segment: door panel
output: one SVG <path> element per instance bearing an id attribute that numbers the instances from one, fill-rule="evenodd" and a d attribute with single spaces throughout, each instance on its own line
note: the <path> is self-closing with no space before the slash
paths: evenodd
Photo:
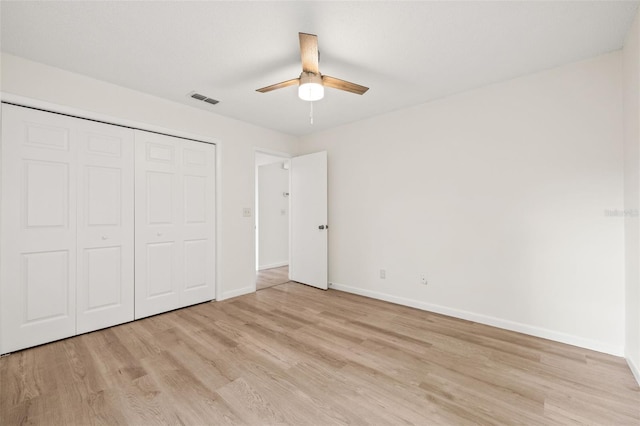
<path id="1" fill-rule="evenodd" d="M 292 158 L 290 167 L 291 179 L 291 243 L 290 276 L 291 280 L 299 282 L 323 289 L 328 289 L 327 212 L 327 152 L 320 152 Z"/>
<path id="2" fill-rule="evenodd" d="M 91 154 L 117 158 L 122 158 L 123 140 L 121 137 L 102 134 L 98 134 L 87 132 L 86 135 L 86 151 Z"/>
<path id="3" fill-rule="evenodd" d="M 164 242 L 160 243 L 147 243 L 146 270 L 148 282 L 146 296 L 148 300 L 177 293 L 174 287 L 175 278 L 174 264 L 175 252 L 174 247 L 175 243 L 171 242 Z M 177 306 L 167 303 L 165 310 L 173 309 Z"/>
<path id="4" fill-rule="evenodd" d="M 56 119 L 50 117 L 42 118 L 49 113 L 32 114 L 33 122 L 25 113 L 26 110 L 22 109 L 22 117 L 25 118 L 23 124 L 26 131 L 26 137 L 23 141 L 23 145 L 33 147 L 37 149 L 50 149 L 68 152 L 70 149 L 70 128 L 68 127 L 70 120 L 58 115 Z M 52 120 L 48 123 L 43 123 L 42 120 Z M 60 127 L 57 123 L 65 122 Z"/>
<path id="5" fill-rule="evenodd" d="M 78 250 L 77 333 L 82 333 L 134 320 L 134 259 L 134 223 L 133 208 L 134 162 L 133 132 L 129 129 L 79 119 L 77 125 L 78 149 L 78 164 L 80 171 L 78 178 L 79 197 L 77 234 Z"/>
<path id="6" fill-rule="evenodd" d="M 208 242 L 205 238 L 201 240 L 188 240 L 184 242 L 184 247 L 185 251 L 184 255 L 185 261 L 185 277 L 184 281 L 186 290 L 194 290 L 198 288 L 206 287 L 208 281 L 207 276 L 207 250 Z"/>
<path id="7" fill-rule="evenodd" d="M 23 184 L 24 192 L 23 196 L 25 201 L 24 211 L 25 215 L 25 223 L 27 228 L 48 227 L 57 227 L 68 228 L 69 212 L 69 192 L 70 188 L 69 175 L 69 164 L 65 163 L 42 161 L 24 160 L 23 166 L 25 171 Z"/>
<path id="8" fill-rule="evenodd" d="M 175 185 L 174 181 L 177 177 L 174 172 L 167 172 L 147 171 L 146 176 L 146 186 L 147 220 L 147 224 L 152 225 L 174 225 L 174 210 L 175 210 L 173 193 Z"/>
<path id="9" fill-rule="evenodd" d="M 147 163 L 152 164 L 175 165 L 175 147 L 171 144 L 175 142 L 171 137 L 153 134 L 147 134 L 147 137 L 155 137 L 162 141 L 161 143 L 157 143 L 147 142 L 146 147 L 146 154 Z"/>
<path id="10" fill-rule="evenodd" d="M 122 170 L 118 168 L 96 167 L 89 166 L 85 168 L 87 175 L 87 186 L 90 190 L 87 195 L 87 226 L 119 226 L 122 213 Z M 128 184 L 132 185 L 132 181 Z"/>
<path id="11" fill-rule="evenodd" d="M 115 307 L 123 304 L 122 294 L 121 289 L 123 284 L 121 263 L 122 259 L 122 252 L 121 247 L 106 247 L 100 248 L 86 249 L 84 263 L 86 265 L 85 272 L 86 275 L 81 279 L 86 283 L 88 300 L 86 310 L 87 313 L 95 310 Z"/>
<path id="12" fill-rule="evenodd" d="M 184 207 L 185 223 L 190 224 L 201 224 L 206 222 L 206 215 L 207 211 L 206 207 L 207 195 L 207 187 L 206 176 L 190 176 L 188 175 L 184 177 Z"/>
<path id="13" fill-rule="evenodd" d="M 24 290 L 22 302 L 26 307 L 25 324 L 34 324 L 68 317 L 72 314 L 69 309 L 69 296 L 71 292 L 69 288 L 69 254 L 66 250 L 35 253 L 22 253 L 22 286 Z"/>
<path id="14" fill-rule="evenodd" d="M 2 104 L 2 198 L 0 231 L 1 235 L 0 304 L 0 354 L 75 335 L 76 249 L 76 189 L 75 182 L 77 167 L 74 154 L 76 143 L 72 135 L 73 118 Z"/>

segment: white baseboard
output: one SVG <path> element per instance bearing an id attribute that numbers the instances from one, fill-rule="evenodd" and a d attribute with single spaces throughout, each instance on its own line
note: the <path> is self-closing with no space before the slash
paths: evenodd
<path id="1" fill-rule="evenodd" d="M 626 360 L 628 365 L 638 384 L 640 385 L 640 369 L 638 365 L 636 365 L 630 357 L 626 357 Z"/>
<path id="2" fill-rule="evenodd" d="M 275 268 L 279 267 L 288 266 L 289 262 L 287 261 L 283 261 L 285 262 L 281 262 L 264 265 L 260 265 L 258 268 L 258 270 L 263 270 Z"/>
<path id="3" fill-rule="evenodd" d="M 337 283 L 330 283 L 330 288 L 402 305 L 479 323 L 525 334 L 543 338 L 584 348 L 621 357 L 625 355 L 623 346 L 617 346 L 556 331 L 485 315 L 434 304 L 423 302 L 379 292 L 350 286 Z"/>
<path id="4" fill-rule="evenodd" d="M 255 286 L 248 286 L 242 288 L 229 291 L 225 292 L 222 293 L 221 298 L 218 299 L 218 301 L 222 301 L 228 299 L 255 292 Z"/>

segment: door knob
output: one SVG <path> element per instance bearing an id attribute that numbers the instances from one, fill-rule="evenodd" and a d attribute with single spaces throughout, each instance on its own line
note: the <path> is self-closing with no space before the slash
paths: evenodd
<path id="1" fill-rule="evenodd" d="M 321 225 L 317 228 L 321 230 L 325 229 L 325 225 Z"/>
<path id="2" fill-rule="evenodd" d="M 162 236 L 162 233 L 161 232 L 157 232 L 157 236 Z"/>
<path id="3" fill-rule="evenodd" d="M 102 236 L 101 238 L 102 240 L 106 240 L 109 238 L 106 236 Z"/>

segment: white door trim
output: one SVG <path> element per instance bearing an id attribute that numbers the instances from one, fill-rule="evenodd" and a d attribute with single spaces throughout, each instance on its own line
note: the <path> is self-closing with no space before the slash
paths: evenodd
<path id="1" fill-rule="evenodd" d="M 100 113 L 80 109 L 13 94 L 4 92 L 0 92 L 0 101 L 3 102 L 65 115 L 97 121 L 129 128 L 149 131 L 196 141 L 214 144 L 218 144 L 222 141 L 217 138 L 175 130 L 142 122 L 135 121 Z"/>

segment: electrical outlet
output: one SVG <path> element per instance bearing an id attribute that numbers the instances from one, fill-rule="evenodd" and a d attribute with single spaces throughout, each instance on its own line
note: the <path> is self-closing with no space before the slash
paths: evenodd
<path id="1" fill-rule="evenodd" d="M 382 269 L 380 269 L 379 274 L 380 279 L 386 279 L 386 270 Z"/>
<path id="2" fill-rule="evenodd" d="M 426 274 L 424 273 L 422 273 L 420 277 L 421 284 L 426 285 L 428 284 Z"/>

